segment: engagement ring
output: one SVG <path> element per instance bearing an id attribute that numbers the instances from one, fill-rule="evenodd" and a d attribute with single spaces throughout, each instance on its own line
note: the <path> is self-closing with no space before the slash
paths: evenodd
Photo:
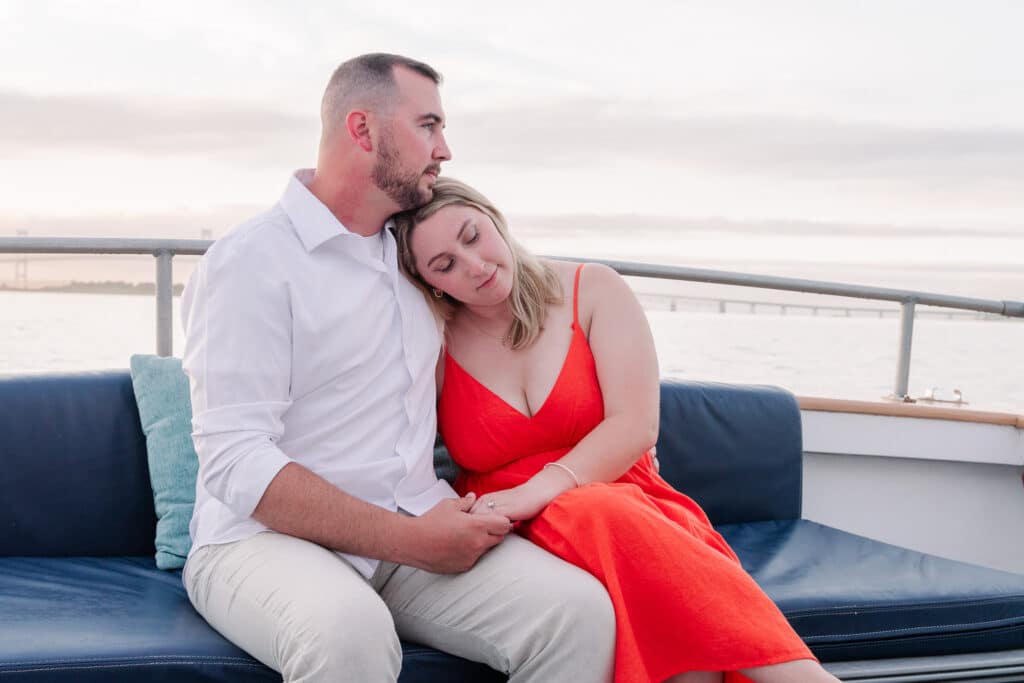
<path id="1" fill-rule="evenodd" d="M 487 507 L 492 510 L 494 509 L 496 505 L 494 501 L 489 499 L 486 503 Z"/>

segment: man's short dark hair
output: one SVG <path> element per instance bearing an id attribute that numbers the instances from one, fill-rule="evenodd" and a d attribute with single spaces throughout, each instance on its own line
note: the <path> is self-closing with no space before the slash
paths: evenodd
<path id="1" fill-rule="evenodd" d="M 442 82 L 441 74 L 425 63 L 402 56 L 388 53 L 370 53 L 353 58 L 341 64 L 334 72 L 324 92 L 321 109 L 322 125 L 326 133 L 342 122 L 349 111 L 356 108 L 385 108 L 389 106 L 397 90 L 393 71 L 397 67 L 406 68 L 432 80 L 436 85 Z"/>

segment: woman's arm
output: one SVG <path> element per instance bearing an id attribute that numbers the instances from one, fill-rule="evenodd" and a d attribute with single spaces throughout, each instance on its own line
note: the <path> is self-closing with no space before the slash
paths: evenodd
<path id="1" fill-rule="evenodd" d="M 622 475 L 657 441 L 659 416 L 659 370 L 653 338 L 644 311 L 630 288 L 620 275 L 606 265 L 590 264 L 585 267 L 586 289 L 581 285 L 581 298 L 592 306 L 589 340 L 603 397 L 606 418 L 559 461 L 576 473 L 582 483 L 613 481 Z"/>
<path id="2" fill-rule="evenodd" d="M 605 418 L 558 462 L 573 472 L 582 484 L 613 481 L 627 471 L 638 458 L 655 445 L 658 434 L 659 396 L 659 372 L 653 338 L 643 310 L 629 286 L 613 269 L 597 264 L 590 264 L 585 267 L 580 289 L 580 321 L 586 321 L 585 311 L 590 310 L 589 343 L 595 359 L 598 378 L 604 400 Z M 525 483 L 512 489 L 488 494 L 474 505 L 473 512 L 484 512 L 488 501 L 495 503 L 494 511 L 513 519 L 530 519 L 559 494 L 577 485 L 568 472 L 557 467 L 546 467 Z"/>

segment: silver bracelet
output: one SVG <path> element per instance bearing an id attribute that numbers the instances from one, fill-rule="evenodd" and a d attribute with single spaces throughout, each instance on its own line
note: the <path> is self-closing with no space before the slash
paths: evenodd
<path id="1" fill-rule="evenodd" d="M 567 466 L 561 463 L 557 462 L 548 462 L 542 468 L 556 467 L 564 471 L 569 474 L 575 483 L 577 488 L 581 486 L 581 482 L 573 470 Z"/>

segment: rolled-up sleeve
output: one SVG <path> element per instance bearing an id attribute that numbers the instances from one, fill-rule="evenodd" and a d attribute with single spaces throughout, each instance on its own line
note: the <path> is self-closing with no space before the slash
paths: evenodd
<path id="1" fill-rule="evenodd" d="M 273 259 L 257 253 L 247 253 L 247 245 L 233 243 L 218 251 L 215 247 L 198 266 L 183 296 L 182 313 L 186 336 L 183 366 L 189 377 L 193 416 L 193 438 L 199 461 L 200 484 L 237 515 L 250 517 L 274 477 L 291 460 L 277 445 L 284 431 L 282 417 L 290 406 L 290 384 L 292 353 L 292 325 L 287 284 L 271 274 Z"/>

